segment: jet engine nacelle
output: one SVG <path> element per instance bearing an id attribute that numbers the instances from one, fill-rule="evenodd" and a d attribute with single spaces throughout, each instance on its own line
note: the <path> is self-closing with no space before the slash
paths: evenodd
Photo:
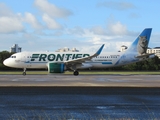
<path id="1" fill-rule="evenodd" d="M 51 73 L 63 73 L 65 69 L 65 67 L 64 63 L 48 63 L 48 72 Z"/>

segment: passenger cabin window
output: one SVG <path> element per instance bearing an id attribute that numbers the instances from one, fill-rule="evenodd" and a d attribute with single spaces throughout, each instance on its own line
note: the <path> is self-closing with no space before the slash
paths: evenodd
<path id="1" fill-rule="evenodd" d="M 16 56 L 11 56 L 11 58 L 16 58 Z"/>

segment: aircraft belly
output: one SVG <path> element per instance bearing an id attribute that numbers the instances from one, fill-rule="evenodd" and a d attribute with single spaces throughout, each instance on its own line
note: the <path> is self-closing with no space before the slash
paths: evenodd
<path id="1" fill-rule="evenodd" d="M 47 68 L 46 63 L 35 63 L 37 62 L 33 63 L 29 62 L 25 62 L 23 66 L 23 67 L 28 68 L 36 68 L 34 69 L 39 68 L 37 69 L 43 68 Z"/>
<path id="2" fill-rule="evenodd" d="M 114 65 L 110 63 L 110 64 L 105 63 L 101 62 L 103 63 L 94 63 L 92 64 L 93 68 L 103 68 L 112 67 Z"/>
<path id="3" fill-rule="evenodd" d="M 32 64 L 27 68 L 47 68 L 46 64 Z"/>

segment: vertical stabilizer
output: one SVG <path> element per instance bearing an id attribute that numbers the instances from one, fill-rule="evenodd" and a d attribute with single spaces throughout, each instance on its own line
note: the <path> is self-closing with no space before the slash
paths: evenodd
<path id="1" fill-rule="evenodd" d="M 140 55 L 141 55 L 145 54 L 148 47 L 149 42 L 152 29 L 153 28 L 147 28 L 143 30 L 143 31 L 131 45 L 129 49 L 128 48 L 127 52 L 137 52 L 139 56 Z"/>
<path id="2" fill-rule="evenodd" d="M 146 54 L 146 53 L 148 46 L 149 42 L 152 29 L 153 28 L 147 28 L 142 31 L 142 32 L 137 38 L 131 45 L 129 49 L 124 53 L 116 63 L 115 65 L 120 65 L 127 64 L 140 61 L 141 59 L 142 61 L 144 57 L 145 58 L 149 56 L 151 54 Z"/>

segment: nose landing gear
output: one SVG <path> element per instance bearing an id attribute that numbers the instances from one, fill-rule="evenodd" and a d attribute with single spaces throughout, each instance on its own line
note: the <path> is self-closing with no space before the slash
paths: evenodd
<path id="1" fill-rule="evenodd" d="M 23 70 L 23 74 L 25 77 L 26 73 L 26 68 L 24 68 Z"/>

